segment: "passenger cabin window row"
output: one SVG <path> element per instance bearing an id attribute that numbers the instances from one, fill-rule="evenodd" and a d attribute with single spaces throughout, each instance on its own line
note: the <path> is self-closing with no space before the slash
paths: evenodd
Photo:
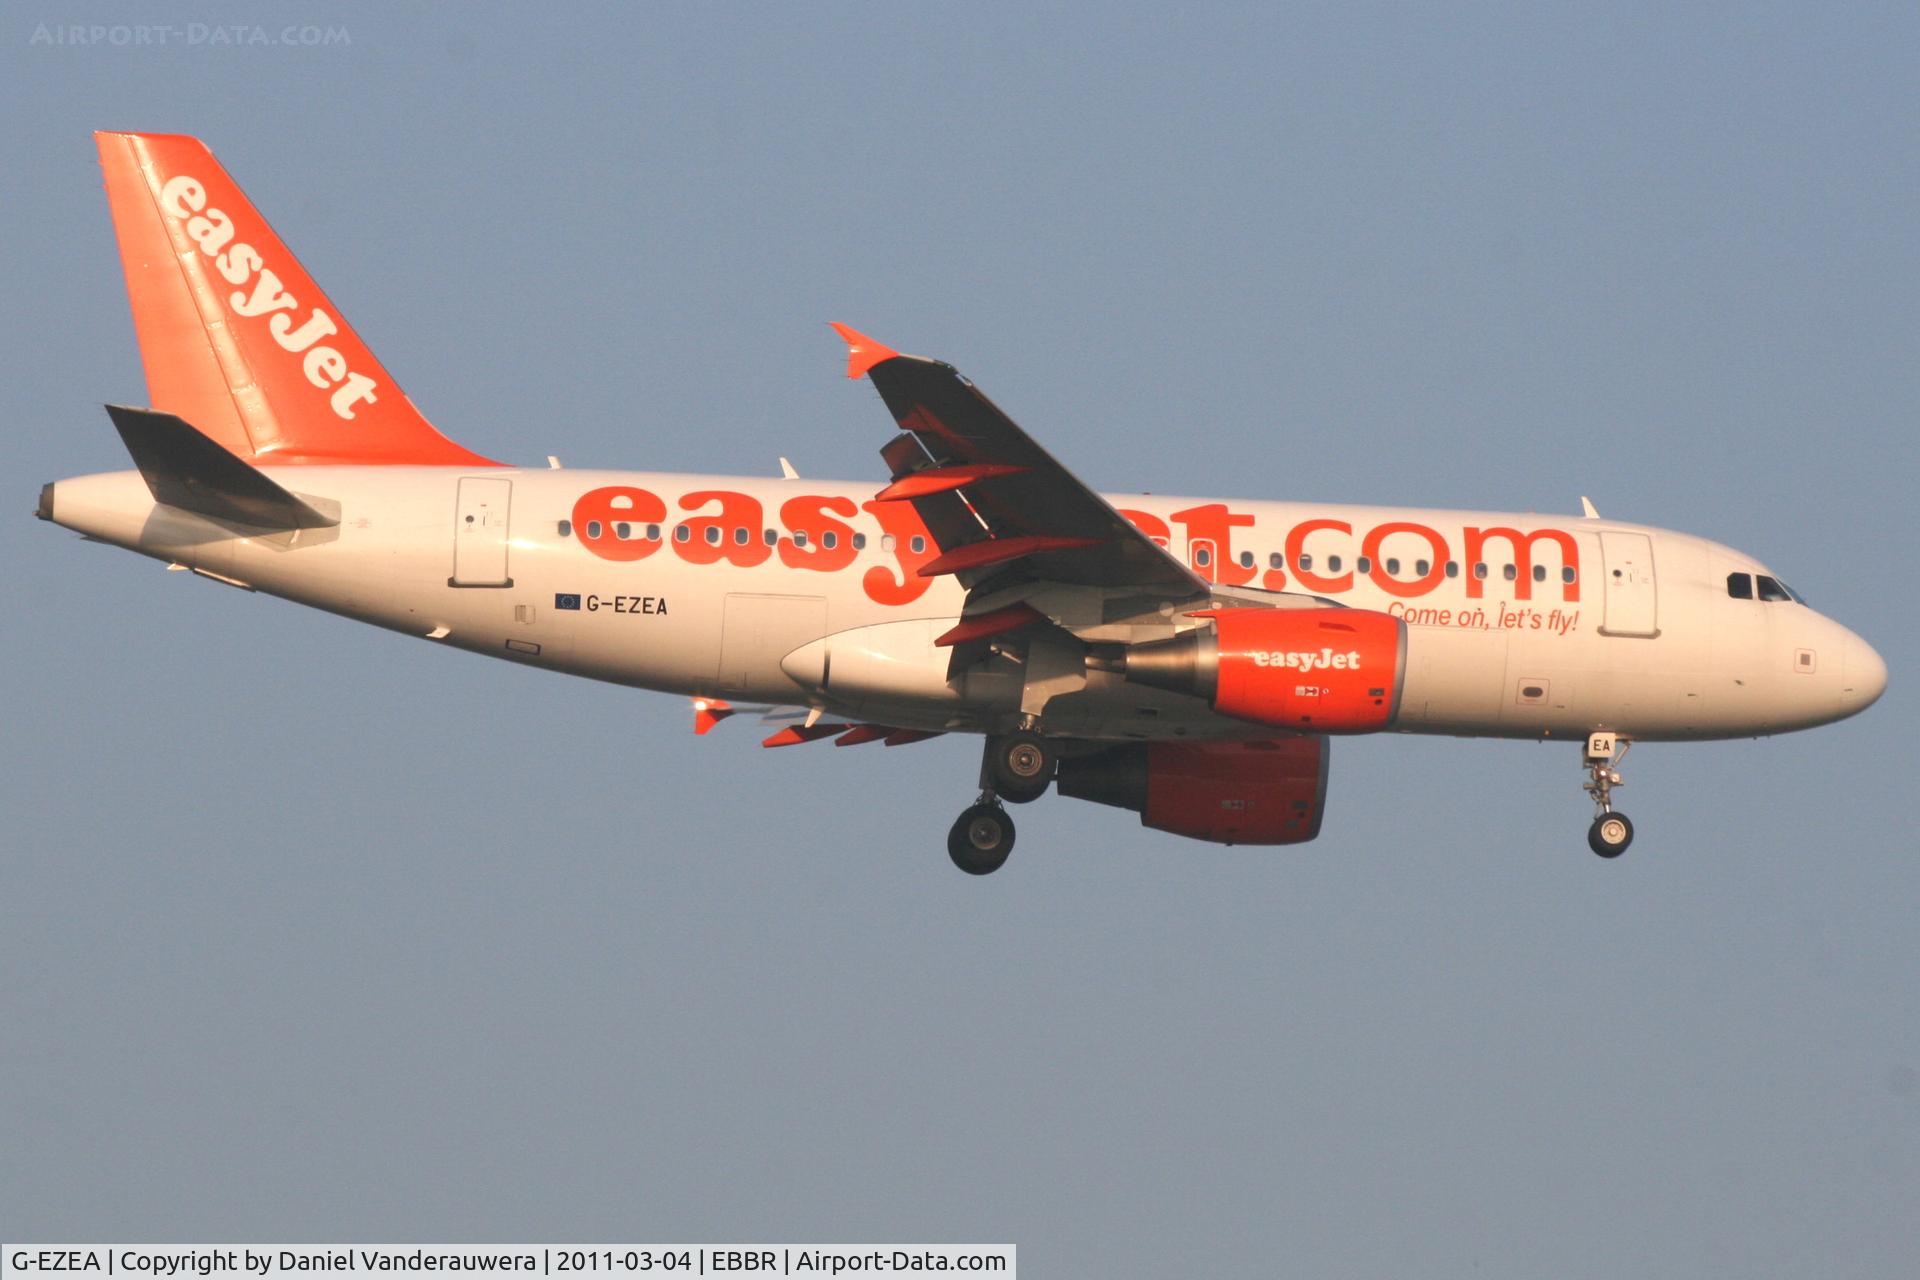
<path id="1" fill-rule="evenodd" d="M 619 540 L 660 541 L 663 529 L 657 523 L 640 527 L 623 521 L 612 524 L 611 533 Z M 1801 600 L 1796 594 L 1771 577 L 1759 576 L 1760 600 Z M 1728 576 L 1728 593 L 1735 598 L 1753 599 L 1755 578 L 1743 572 Z M 1204 569 L 1214 561 L 1211 547 L 1203 543 L 1192 550 L 1193 563 Z M 1339 554 L 1326 555 L 1322 571 L 1332 576 L 1344 572 L 1345 559 Z M 720 546 L 727 536 L 719 526 L 707 526 L 703 536 L 708 545 Z M 915 533 L 908 542 L 913 555 L 925 555 L 930 548 L 926 537 Z M 1389 577 L 1402 577 L 1403 561 L 1391 556 L 1380 565 Z M 730 532 L 734 545 L 745 546 L 751 541 L 752 531 L 741 525 Z M 1425 579 L 1432 571 L 1432 563 L 1425 558 L 1413 561 L 1413 577 Z M 1298 572 L 1314 572 L 1315 556 L 1301 553 L 1293 566 Z M 671 536 L 678 543 L 690 542 L 693 530 L 685 524 L 673 527 Z M 1267 565 L 1274 570 L 1288 569 L 1287 556 L 1275 551 L 1268 556 Z M 588 521 L 584 527 L 586 538 L 597 541 L 604 531 L 600 521 Z M 1364 576 L 1373 572 L 1372 558 L 1363 555 L 1356 558 L 1354 569 Z M 821 533 L 821 547 L 831 550 L 838 546 L 838 535 L 832 530 Z M 1257 561 L 1253 551 L 1241 551 L 1236 558 L 1241 567 L 1251 569 Z M 1487 580 L 1490 566 L 1483 562 L 1469 566 L 1474 579 Z M 1442 567 L 1446 578 L 1458 578 L 1462 565 L 1449 559 Z M 1538 563 L 1530 568 L 1534 582 L 1546 582 L 1549 569 Z M 571 520 L 557 521 L 558 536 L 568 539 L 574 533 Z M 762 530 L 762 539 L 767 546 L 777 545 L 781 534 L 770 528 Z M 1502 576 L 1509 582 L 1518 580 L 1518 568 L 1512 564 L 1501 565 Z M 867 547 L 867 534 L 855 531 L 851 540 L 856 551 Z M 1572 567 L 1561 568 L 1560 581 L 1571 585 L 1578 576 Z M 806 547 L 809 539 L 803 531 L 791 534 L 795 547 Z M 882 548 L 892 553 L 898 544 L 891 534 L 882 536 Z"/>
<path id="2" fill-rule="evenodd" d="M 661 541 L 661 525 L 647 524 L 643 529 L 624 520 L 611 525 L 611 534 L 618 540 Z M 720 526 L 707 526 L 702 537 L 708 545 L 720 546 L 727 536 Z M 752 538 L 751 530 L 743 526 L 732 528 L 731 535 L 734 545 L 747 546 Z M 674 541 L 687 544 L 692 538 L 692 527 L 683 524 L 674 527 L 671 534 Z M 600 521 L 587 521 L 583 530 L 587 539 L 596 540 L 602 537 L 604 529 Z M 834 531 L 828 530 L 821 535 L 822 546 L 830 550 L 837 547 L 839 539 Z M 557 522 L 556 529 L 561 538 L 570 538 L 573 533 L 572 521 L 563 519 Z M 866 533 L 854 532 L 850 540 L 855 550 L 864 550 L 867 545 Z M 767 546 L 775 546 L 781 535 L 770 527 L 761 533 Z M 797 530 L 792 536 L 795 546 L 807 546 L 807 535 Z M 917 554 L 925 548 L 925 539 L 917 534 L 911 541 Z M 890 534 L 884 543 L 890 550 L 893 544 Z"/>
<path id="3" fill-rule="evenodd" d="M 1397 557 L 1389 557 L 1380 562 L 1387 576 L 1398 579 L 1403 575 L 1404 562 Z M 1414 579 L 1425 579 L 1432 571 L 1433 566 L 1430 560 L 1422 558 L 1414 561 L 1412 570 Z M 1330 574 L 1338 574 L 1343 570 L 1344 560 L 1340 555 L 1328 555 L 1323 569 Z M 1272 552 L 1266 562 L 1272 570 L 1285 570 L 1289 566 L 1284 553 Z M 1300 554 L 1294 565 L 1297 571 L 1310 572 L 1314 571 L 1315 559 L 1311 554 Z M 1531 567 L 1532 581 L 1546 582 L 1550 573 L 1546 565 L 1536 564 Z M 1459 578 L 1461 565 L 1451 560 L 1444 563 L 1443 572 L 1447 578 Z M 1371 557 L 1359 556 L 1354 567 L 1362 575 L 1372 572 Z M 1472 575 L 1479 580 L 1487 580 L 1490 570 L 1484 562 L 1471 566 Z M 1562 567 L 1559 578 L 1563 583 L 1572 584 L 1578 577 L 1573 567 Z M 1506 581 L 1517 581 L 1519 571 L 1514 564 L 1502 565 L 1502 574 Z M 1196 555 L 1196 563 L 1203 568 L 1207 562 L 1204 547 Z M 1241 559 L 1242 566 L 1251 567 L 1252 557 L 1244 553 Z"/>

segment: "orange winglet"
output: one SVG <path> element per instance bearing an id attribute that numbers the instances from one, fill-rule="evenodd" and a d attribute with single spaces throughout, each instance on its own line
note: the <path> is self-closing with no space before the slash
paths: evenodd
<path id="1" fill-rule="evenodd" d="M 944 735 L 942 731 L 932 731 L 906 729 L 893 732 L 884 739 L 884 745 L 892 747 L 914 743 Z"/>
<path id="2" fill-rule="evenodd" d="M 1094 545 L 1094 539 L 1042 535 L 1024 535 L 1013 537 L 988 539 L 955 547 L 921 566 L 917 572 L 921 577 L 933 577 L 996 564 L 1044 551 L 1071 549 Z"/>
<path id="3" fill-rule="evenodd" d="M 729 703 L 718 699 L 694 698 L 693 702 L 694 716 L 694 731 L 696 735 L 704 735 L 722 720 L 734 714 L 734 710 Z"/>
<path id="4" fill-rule="evenodd" d="M 888 726 L 871 724 L 861 724 L 854 726 L 835 740 L 835 747 L 843 747 L 863 744 L 881 740 L 898 731 Z"/>
<path id="5" fill-rule="evenodd" d="M 1012 605 L 961 619 L 958 624 L 944 633 L 935 640 L 936 647 L 950 647 L 970 641 L 992 637 L 1045 620 L 1045 616 L 1024 602 L 1017 602 Z"/>
<path id="6" fill-rule="evenodd" d="M 982 480 L 1027 472 L 1029 468 L 1003 464 L 981 463 L 929 468 L 903 477 L 889 485 L 874 497 L 875 502 L 899 501 L 958 489 Z"/>
<path id="7" fill-rule="evenodd" d="M 849 349 L 848 379 L 857 379 L 865 375 L 875 365 L 898 356 L 898 352 L 846 325 L 830 321 L 830 325 L 847 344 Z"/>
<path id="8" fill-rule="evenodd" d="M 761 745 L 765 747 L 780 747 L 800 744 L 838 735 L 853 727 L 843 723 L 817 723 L 811 726 L 801 725 L 788 726 L 764 740 Z"/>

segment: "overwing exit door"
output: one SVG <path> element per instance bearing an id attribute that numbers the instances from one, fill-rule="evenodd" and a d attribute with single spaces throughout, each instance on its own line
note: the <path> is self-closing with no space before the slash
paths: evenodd
<path id="1" fill-rule="evenodd" d="M 511 480 L 468 477 L 459 480 L 456 508 L 454 566 L 448 585 L 456 587 L 512 587 L 508 569 L 508 548 Z"/>

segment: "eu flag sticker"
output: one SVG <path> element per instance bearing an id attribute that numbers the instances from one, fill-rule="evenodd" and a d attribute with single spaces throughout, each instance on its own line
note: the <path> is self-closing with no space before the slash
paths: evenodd
<path id="1" fill-rule="evenodd" d="M 581 595 L 577 593 L 556 593 L 554 603 L 555 610 L 567 610 L 578 611 L 581 607 Z"/>

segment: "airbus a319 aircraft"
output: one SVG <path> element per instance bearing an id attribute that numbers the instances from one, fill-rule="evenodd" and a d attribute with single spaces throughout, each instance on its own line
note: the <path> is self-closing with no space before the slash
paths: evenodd
<path id="1" fill-rule="evenodd" d="M 898 429 L 881 449 L 885 483 L 739 477 L 512 467 L 471 453 L 430 426 L 200 141 L 184 136 L 101 132 L 97 140 L 148 386 L 149 407 L 108 407 L 137 469 L 46 484 L 39 517 L 206 577 L 519 664 L 692 697 L 697 734 L 753 703 L 779 727 L 763 745 L 909 743 L 951 732 L 985 736 L 978 799 L 952 824 L 947 849 L 961 870 L 982 875 L 1002 866 L 1015 840 L 1005 802 L 1028 803 L 1047 791 L 1133 810 L 1153 829 L 1225 844 L 1282 845 L 1312 840 L 1322 827 L 1332 737 L 1388 732 L 1577 743 L 1595 811 L 1588 842 L 1604 858 L 1626 850 L 1634 827 L 1611 803 L 1630 742 L 1750 737 L 1812 727 L 1857 714 L 1881 696 L 1888 670 L 1872 646 L 1812 608 L 1753 556 L 1697 536 L 1601 518 L 1583 498 L 1583 517 L 1094 493 L 948 364 L 896 352 L 841 324 L 850 377 L 870 379 Z"/>

